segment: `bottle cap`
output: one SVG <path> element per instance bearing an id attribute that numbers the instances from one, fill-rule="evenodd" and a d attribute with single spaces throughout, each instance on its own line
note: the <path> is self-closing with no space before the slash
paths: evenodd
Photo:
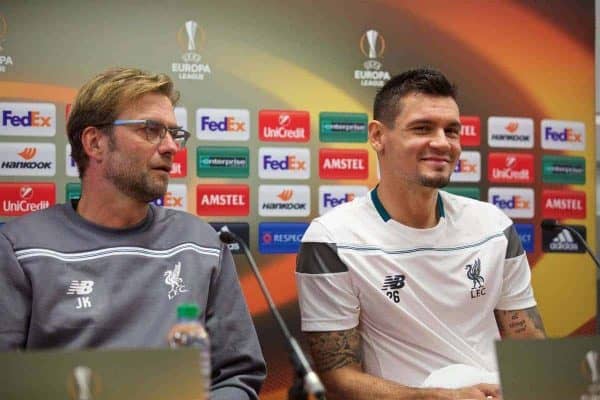
<path id="1" fill-rule="evenodd" d="M 198 319 L 200 314 L 200 310 L 198 305 L 194 303 L 186 303 L 180 304 L 177 308 L 177 315 L 178 319 L 183 319 L 194 320 Z"/>

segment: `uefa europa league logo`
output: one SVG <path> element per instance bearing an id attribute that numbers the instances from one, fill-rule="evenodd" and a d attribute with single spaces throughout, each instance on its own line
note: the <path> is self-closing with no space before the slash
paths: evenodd
<path id="1" fill-rule="evenodd" d="M 382 63 L 376 60 L 383 55 L 385 48 L 385 41 L 382 35 L 381 36 L 377 30 L 370 29 L 363 34 L 360 40 L 360 46 L 361 52 L 369 59 L 363 63 L 366 70 L 380 70 Z"/>
<path id="2" fill-rule="evenodd" d="M 3 15 L 0 14 L 0 52 L 4 50 L 5 49 L 1 46 L 8 31 L 8 28 L 6 20 Z"/>
<path id="3" fill-rule="evenodd" d="M 204 41 L 204 33 L 196 21 L 190 20 L 185 22 L 182 28 L 177 32 L 177 39 L 180 46 L 184 52 L 182 58 L 184 62 L 200 62 L 201 58 L 197 51 L 202 45 Z"/>
<path id="4" fill-rule="evenodd" d="M 582 372 L 584 376 L 590 383 L 588 386 L 588 393 L 584 394 L 579 398 L 582 400 L 600 400 L 600 357 L 598 351 L 591 350 L 586 353 L 584 360 L 582 362 Z"/>

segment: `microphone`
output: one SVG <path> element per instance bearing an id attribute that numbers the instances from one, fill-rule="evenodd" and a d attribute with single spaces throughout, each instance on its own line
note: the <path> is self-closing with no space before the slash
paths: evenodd
<path id="1" fill-rule="evenodd" d="M 578 231 L 573 228 L 569 226 L 558 223 L 557 220 L 551 219 L 544 219 L 541 223 L 542 230 L 547 231 L 553 231 L 559 229 L 565 229 L 573 235 L 581 245 L 583 245 L 586 250 L 591 257 L 598 268 L 600 269 L 600 263 L 586 241 Z"/>
<path id="2" fill-rule="evenodd" d="M 306 393 L 314 396 L 317 400 L 325 400 L 325 389 L 318 376 L 312 369 L 304 353 L 296 339 L 292 336 L 289 330 L 274 303 L 252 255 L 245 241 L 229 230 L 225 224 L 219 231 L 219 239 L 226 244 L 238 243 L 241 247 L 248 261 L 270 310 L 278 325 L 285 339 L 290 355 L 291 361 L 297 376 L 302 379 L 303 387 L 305 393 L 296 393 L 292 395 L 295 388 L 291 388 L 287 398 L 294 399 L 292 398 L 306 399 Z"/>

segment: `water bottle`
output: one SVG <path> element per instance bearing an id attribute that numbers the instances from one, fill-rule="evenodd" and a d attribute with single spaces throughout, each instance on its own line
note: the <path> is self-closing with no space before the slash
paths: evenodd
<path id="1" fill-rule="evenodd" d="M 168 334 L 168 343 L 171 348 L 178 348 L 187 347 L 198 348 L 200 355 L 200 369 L 206 395 L 208 400 L 211 378 L 210 353 L 210 344 L 208 335 L 202 324 L 199 320 L 200 310 L 197 304 L 190 303 L 188 304 L 182 304 L 177 307 L 177 315 L 178 321 L 171 329 Z"/>

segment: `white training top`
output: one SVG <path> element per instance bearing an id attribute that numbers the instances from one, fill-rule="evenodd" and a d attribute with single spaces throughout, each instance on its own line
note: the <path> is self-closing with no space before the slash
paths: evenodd
<path id="1" fill-rule="evenodd" d="M 419 386 L 431 372 L 452 364 L 464 364 L 489 371 L 497 371 L 493 342 L 500 337 L 493 311 L 525 309 L 536 305 L 530 283 L 530 268 L 519 238 L 510 219 L 493 205 L 440 191 L 438 198 L 439 223 L 431 229 L 414 229 L 392 220 L 380 201 L 375 188 L 366 196 L 340 206 L 313 221 L 304 236 L 298 259 L 296 272 L 303 331 L 332 331 L 347 330 L 358 326 L 362 341 L 364 372 L 410 386 Z"/>

